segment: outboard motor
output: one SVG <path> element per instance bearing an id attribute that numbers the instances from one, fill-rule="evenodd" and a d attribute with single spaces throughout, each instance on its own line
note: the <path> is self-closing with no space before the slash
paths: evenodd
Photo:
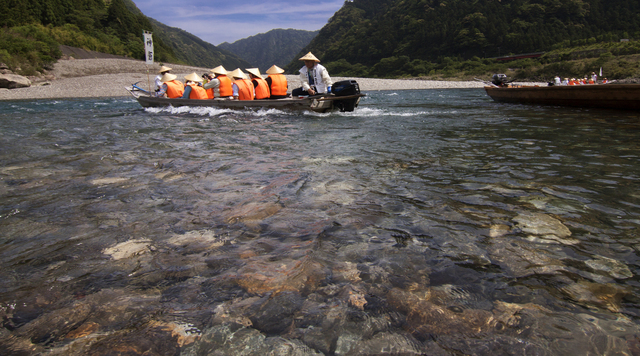
<path id="1" fill-rule="evenodd" d="M 343 80 L 345 81 L 340 81 L 333 84 L 331 88 L 331 93 L 337 96 L 343 96 L 360 94 L 359 84 L 354 80 Z"/>
<path id="2" fill-rule="evenodd" d="M 495 74 L 492 76 L 492 80 L 491 83 L 495 85 L 500 87 L 507 86 L 507 76 L 504 74 Z"/>

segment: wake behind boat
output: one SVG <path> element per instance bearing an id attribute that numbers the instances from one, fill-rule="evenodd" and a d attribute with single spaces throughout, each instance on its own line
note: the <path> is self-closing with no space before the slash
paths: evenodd
<path id="1" fill-rule="evenodd" d="M 178 107 L 182 106 L 203 107 L 211 107 L 242 110 L 249 108 L 271 108 L 289 110 L 307 110 L 321 113 L 333 111 L 350 112 L 354 111 L 361 99 L 366 94 L 361 94 L 357 82 L 352 80 L 335 83 L 332 89 L 332 93 L 312 96 L 293 97 L 278 99 L 244 100 L 214 99 L 204 100 L 157 97 L 153 94 L 137 86 L 137 82 L 131 86 L 126 88 L 133 97 L 139 102 L 142 107 Z"/>
<path id="2" fill-rule="evenodd" d="M 601 84 L 545 86 L 497 85 L 484 86 L 486 92 L 495 102 L 529 104 L 567 106 L 578 107 L 601 108 L 635 110 L 640 110 L 640 84 L 620 84 L 609 83 Z"/>

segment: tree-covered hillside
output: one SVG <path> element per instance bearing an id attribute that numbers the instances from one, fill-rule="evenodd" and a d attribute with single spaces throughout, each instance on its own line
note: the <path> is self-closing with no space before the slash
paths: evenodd
<path id="1" fill-rule="evenodd" d="M 257 67 L 263 72 L 274 64 L 284 68 L 294 57 L 303 48 L 317 35 L 319 31 L 311 31 L 288 29 L 275 29 L 270 31 L 243 39 L 230 43 L 225 42 L 218 45 L 218 48 L 225 49 L 248 61 L 252 66 Z"/>
<path id="2" fill-rule="evenodd" d="M 355 74 L 360 73 L 376 76 L 385 76 L 390 67 L 405 67 L 404 72 L 413 74 L 429 68 L 429 63 L 440 62 L 446 58 L 452 58 L 458 61 L 474 58 L 496 57 L 512 54 L 547 51 L 558 47 L 585 44 L 591 41 L 617 41 L 623 38 L 640 38 L 640 1 L 617 0 L 371 0 L 355 0 L 346 2 L 321 30 L 319 34 L 300 54 L 311 51 L 325 63 L 332 64 L 334 69 Z M 294 73 L 300 65 L 294 61 L 286 69 Z"/>
<path id="3" fill-rule="evenodd" d="M 181 30 L 165 26 L 144 16 L 131 0 L 4 0 L 3 8 L 0 12 L 0 62 L 6 63 L 9 67 L 23 74 L 29 75 L 48 67 L 60 57 L 59 44 L 83 48 L 89 50 L 140 59 L 144 59 L 143 30 L 154 32 L 154 59 L 158 62 L 165 62 L 204 66 L 215 66 L 221 64 L 232 66 L 247 63 L 230 53 L 219 49 Z"/>

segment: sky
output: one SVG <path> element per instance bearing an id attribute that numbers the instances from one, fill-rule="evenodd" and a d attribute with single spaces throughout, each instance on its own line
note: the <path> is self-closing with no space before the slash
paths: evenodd
<path id="1" fill-rule="evenodd" d="M 328 21 L 334 13 L 342 7 L 344 0 L 317 0 L 313 1 L 287 0 L 246 0 L 239 2 L 232 0 L 221 1 L 217 0 L 132 0 L 143 14 L 171 27 L 176 27 L 186 31 L 213 45 L 218 45 L 223 42 L 233 43 L 238 40 L 279 28 L 315 31 L 321 29 Z"/>

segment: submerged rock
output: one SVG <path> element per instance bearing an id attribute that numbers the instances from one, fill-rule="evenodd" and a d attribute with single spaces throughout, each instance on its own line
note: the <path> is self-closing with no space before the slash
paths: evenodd
<path id="1" fill-rule="evenodd" d="M 298 293 L 292 292 L 283 292 L 275 295 L 267 299 L 264 303 L 259 306 L 259 310 L 253 315 L 250 318 L 255 328 L 268 334 L 278 334 L 284 332 L 287 328 L 292 327 L 294 315 L 302 306 L 304 300 Z"/>
<path id="2" fill-rule="evenodd" d="M 232 323 L 217 325 L 205 330 L 200 340 L 182 350 L 180 355 L 187 356 L 207 355 L 216 356 L 238 355 L 293 356 L 321 355 L 323 354 L 308 347 L 298 340 L 287 339 L 280 337 L 268 337 L 257 330 L 240 324 Z"/>
<path id="3" fill-rule="evenodd" d="M 559 289 L 570 298 L 581 304 L 588 305 L 593 305 L 598 307 L 605 308 L 612 312 L 620 312 L 622 309 L 622 299 L 630 292 L 623 287 L 612 283 L 605 284 L 582 281 Z"/>
<path id="4" fill-rule="evenodd" d="M 561 251 L 555 251 L 549 248 L 545 250 L 537 248 L 537 246 L 525 241 L 513 240 L 501 240 L 493 243 L 487 248 L 493 262 L 497 264 L 511 275 L 515 277 L 523 277 L 536 274 L 557 275 L 568 269 L 563 260 L 568 257 Z"/>
<path id="5" fill-rule="evenodd" d="M 521 229 L 523 232 L 528 234 L 527 239 L 533 242 L 550 243 L 559 243 L 567 245 L 573 245 L 579 243 L 580 241 L 576 239 L 570 239 L 571 231 L 557 219 L 545 214 L 533 212 L 523 212 L 516 216 L 513 220 L 517 223 L 517 227 Z"/>
<path id="6" fill-rule="evenodd" d="M 390 305 L 407 314 L 407 322 L 406 329 L 420 339 L 427 339 L 432 335 L 453 334 L 478 335 L 487 330 L 489 321 L 491 320 L 492 313 L 486 310 L 449 307 L 439 304 L 437 298 L 434 299 L 431 292 L 424 293 L 413 293 L 400 290 L 396 288 L 389 292 L 388 297 Z"/>
<path id="7" fill-rule="evenodd" d="M 131 240 L 117 244 L 117 245 L 107 248 L 103 250 L 103 254 L 110 255 L 114 260 L 118 260 L 128 258 L 148 252 L 152 241 L 147 240 L 137 239 L 135 240 Z"/>
<path id="8" fill-rule="evenodd" d="M 305 291 L 309 292 L 317 289 L 320 282 L 326 279 L 327 274 L 326 267 L 309 257 L 305 257 L 300 260 L 288 260 L 278 261 L 278 267 L 274 268 L 273 262 L 268 260 L 260 261 L 253 261 L 239 269 L 236 279 L 238 284 L 250 293 L 262 294 L 275 291 Z"/>
<path id="9" fill-rule="evenodd" d="M 604 272 L 608 274 L 612 277 L 618 279 L 625 279 L 633 277 L 633 273 L 626 264 L 620 261 L 610 258 L 602 256 L 596 256 L 596 258 L 589 260 L 585 262 L 587 265 L 595 270 Z"/>

